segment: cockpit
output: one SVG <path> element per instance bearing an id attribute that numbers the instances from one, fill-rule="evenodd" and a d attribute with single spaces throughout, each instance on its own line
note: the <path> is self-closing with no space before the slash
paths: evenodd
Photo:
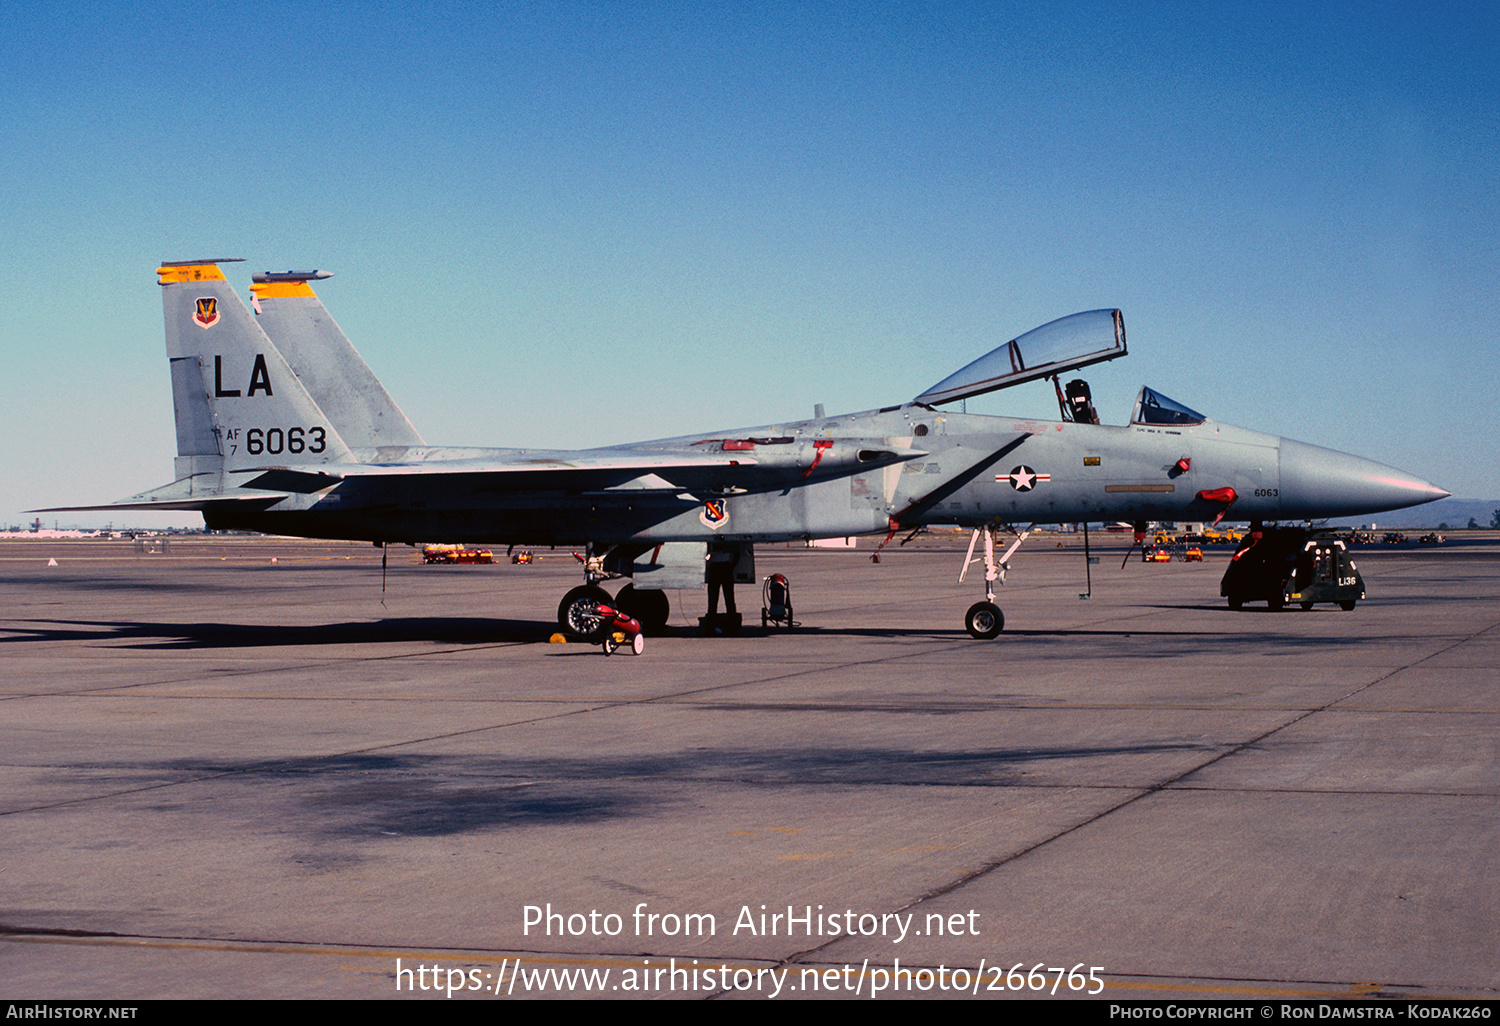
<path id="1" fill-rule="evenodd" d="M 1036 328 L 997 348 L 924 391 L 912 401 L 925 407 L 957 401 L 1042 378 L 1052 380 L 1063 419 L 1075 423 L 1100 424 L 1087 382 L 1077 378 L 1062 385 L 1061 373 L 1125 356 L 1126 344 L 1122 313 L 1117 309 L 1102 309 L 1070 315 Z M 1142 387 L 1134 406 L 1130 422 L 1134 425 L 1182 427 L 1202 424 L 1207 417 L 1149 387 Z"/>

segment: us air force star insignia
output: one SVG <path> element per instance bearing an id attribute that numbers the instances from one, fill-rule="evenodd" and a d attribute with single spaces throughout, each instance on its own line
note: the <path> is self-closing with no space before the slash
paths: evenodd
<path id="1" fill-rule="evenodd" d="M 1038 481 L 1050 481 L 1050 474 L 1037 474 L 1029 467 L 1022 465 L 1012 469 L 1009 474 L 997 475 L 995 481 L 1008 481 L 1014 490 L 1021 492 L 1027 492 L 1033 489 Z"/>

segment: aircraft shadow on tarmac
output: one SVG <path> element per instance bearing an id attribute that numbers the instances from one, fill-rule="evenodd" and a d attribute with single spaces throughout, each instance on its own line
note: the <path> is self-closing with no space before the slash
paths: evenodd
<path id="1" fill-rule="evenodd" d="M 9 620 L 0 625 L 0 643 L 92 641 L 113 643 L 148 649 L 181 650 L 340 645 L 373 645 L 420 642 L 462 645 L 545 643 L 557 628 L 549 622 L 473 617 L 397 617 L 377 620 L 305 625 L 236 624 L 212 622 L 181 623 L 92 620 Z M 747 626 L 740 637 L 750 639 L 784 636 L 902 639 L 969 639 L 963 629 L 910 627 L 893 628 L 800 626 L 792 632 Z M 1007 630 L 994 644 L 1004 646 L 1005 639 L 1042 638 L 1054 639 L 1148 637 L 1192 639 L 1204 642 L 1244 635 L 1202 630 L 1060 628 Z M 1280 643 L 1359 644 L 1363 637 L 1278 636 Z M 1153 607 L 1165 609 L 1222 611 L 1218 606 L 1179 605 Z M 713 638 L 696 638 L 693 630 L 673 628 L 670 636 L 708 642 Z M 1305 611 L 1279 611 L 1276 616 L 1297 617 Z"/>
<path id="2" fill-rule="evenodd" d="M 14 633 L 12 637 L 0 637 L 0 643 L 23 641 L 109 641 L 135 644 L 134 648 L 197 649 L 383 644 L 422 641 L 456 644 L 485 644 L 545 641 L 555 627 L 534 621 L 519 621 L 480 617 L 401 617 L 367 621 L 309 625 L 232 624 L 211 622 L 167 623 L 128 621 L 97 621 L 27 620 L 9 621 L 1 630 Z"/>
<path id="3" fill-rule="evenodd" d="M 233 777 L 237 786 L 277 788 L 280 826 L 292 825 L 309 840 L 378 839 L 403 836 L 441 836 L 532 826 L 582 824 L 649 814 L 678 800 L 682 787 L 720 784 L 730 787 L 930 786 L 941 787 L 1006 787 L 1022 785 L 1040 764 L 1086 759 L 1124 759 L 1173 752 L 1213 753 L 1214 747 L 1185 741 L 1085 747 L 1046 747 L 943 752 L 898 747 L 809 747 L 700 749 L 636 756 L 537 758 L 478 755 L 358 754 L 279 760 L 180 760 L 129 769 L 199 781 L 207 777 Z M 285 815 L 287 802 L 298 804 L 307 815 Z M 152 807 L 160 813 L 174 810 L 170 799 Z"/>

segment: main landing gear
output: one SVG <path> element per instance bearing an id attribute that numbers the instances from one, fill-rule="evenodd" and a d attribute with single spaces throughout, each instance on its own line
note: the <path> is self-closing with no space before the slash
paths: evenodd
<path id="1" fill-rule="evenodd" d="M 570 589 L 560 601 L 557 614 L 558 626 L 566 633 L 581 637 L 588 636 L 596 607 L 601 604 L 609 606 L 640 622 L 644 631 L 655 634 L 662 632 L 670 617 L 670 603 L 663 591 L 640 589 L 628 584 L 612 598 L 603 588 L 595 584 L 586 584 Z"/>
<path id="2" fill-rule="evenodd" d="M 664 631 L 670 615 L 669 600 L 663 590 L 638 588 L 628 582 L 612 598 L 598 582 L 619 578 L 626 575 L 606 562 L 611 550 L 600 550 L 590 545 L 587 556 L 575 552 L 575 557 L 583 564 L 586 583 L 569 590 L 559 603 L 557 618 L 561 631 L 576 637 L 591 637 L 597 618 L 594 612 L 599 605 L 605 605 L 640 623 L 642 631 L 655 634 Z"/>
<path id="3" fill-rule="evenodd" d="M 596 612 L 598 606 L 611 604 L 613 600 L 606 591 L 594 584 L 577 586 L 566 593 L 559 604 L 557 617 L 559 626 L 564 632 L 580 637 L 590 636 L 597 619 Z"/>
<path id="4" fill-rule="evenodd" d="M 609 656 L 622 647 L 627 647 L 632 654 L 639 655 L 644 651 L 644 636 L 641 622 L 620 609 L 603 590 L 589 586 L 582 586 L 569 592 L 560 608 L 559 618 L 566 630 L 593 643 L 600 643 L 604 655 Z"/>
<path id="5" fill-rule="evenodd" d="M 977 561 L 973 554 L 982 533 L 984 539 L 983 562 L 985 567 L 986 599 L 970 607 L 965 616 L 965 629 L 976 639 L 989 640 L 998 636 L 1004 628 L 1004 614 L 994 601 L 995 595 L 994 583 L 998 579 L 1003 585 L 1009 558 L 1030 533 L 1030 528 L 1021 532 L 998 560 L 995 557 L 996 526 L 987 525 L 975 529 L 970 541 L 964 565 L 958 580 L 962 583 L 970 565 Z"/>

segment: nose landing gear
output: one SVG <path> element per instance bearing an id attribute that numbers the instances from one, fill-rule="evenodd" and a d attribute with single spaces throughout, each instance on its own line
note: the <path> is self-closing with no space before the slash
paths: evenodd
<path id="1" fill-rule="evenodd" d="M 989 640 L 998 636 L 1004 628 L 1004 614 L 994 602 L 984 601 L 973 604 L 968 611 L 965 618 L 965 627 L 972 637 L 982 640 Z"/>
<path id="2" fill-rule="evenodd" d="M 985 567 L 986 599 L 970 607 L 965 617 L 965 628 L 973 638 L 988 641 L 998 636 L 1004 628 L 1004 614 L 994 602 L 996 580 L 1003 584 L 1010 557 L 1031 532 L 1030 528 L 1019 533 L 1014 541 L 997 560 L 995 554 L 996 526 L 986 525 L 974 530 L 959 578 L 961 584 L 969 567 L 975 562 L 974 551 L 981 535 L 984 539 L 983 562 Z"/>

